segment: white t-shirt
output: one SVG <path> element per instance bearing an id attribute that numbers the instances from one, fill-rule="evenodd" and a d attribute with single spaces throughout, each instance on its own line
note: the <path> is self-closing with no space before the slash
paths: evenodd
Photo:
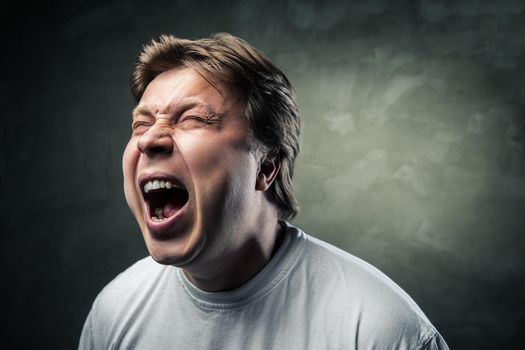
<path id="1" fill-rule="evenodd" d="M 179 268 L 158 264 L 150 257 L 141 260 L 122 273 L 103 289 L 96 299 L 85 323 L 78 349 L 143 349 L 147 350 L 178 349 L 301 349 L 448 349 L 443 339 L 411 298 L 398 286 L 381 272 L 367 263 L 333 246 L 312 237 L 289 224 L 283 244 L 264 269 L 244 285 L 232 291 L 208 293 L 200 290 L 189 282 Z"/>

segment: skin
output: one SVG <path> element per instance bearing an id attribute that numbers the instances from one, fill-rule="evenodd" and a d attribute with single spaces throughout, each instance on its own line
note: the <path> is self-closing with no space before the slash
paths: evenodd
<path id="1" fill-rule="evenodd" d="M 158 263 L 180 266 L 190 281 L 202 290 L 209 291 L 227 290 L 238 287 L 250 279 L 266 265 L 282 240 L 284 231 L 279 223 L 277 210 L 266 198 L 265 193 L 273 182 L 279 170 L 279 159 L 269 159 L 258 151 L 253 150 L 247 119 L 243 116 L 243 106 L 228 89 L 219 82 L 212 79 L 213 85 L 191 68 L 179 68 L 162 73 L 149 84 L 133 113 L 132 134 L 123 156 L 124 184 L 126 199 L 141 229 L 149 253 Z M 173 176 L 187 189 L 189 197 L 188 203 L 173 224 L 158 230 L 152 224 L 140 186 L 141 178 L 152 176 Z"/>

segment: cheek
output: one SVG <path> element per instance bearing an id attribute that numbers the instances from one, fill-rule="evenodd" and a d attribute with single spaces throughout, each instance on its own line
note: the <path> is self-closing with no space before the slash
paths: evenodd
<path id="1" fill-rule="evenodd" d="M 227 144 L 211 137 L 188 137 L 178 142 L 180 152 L 190 171 L 191 175 L 195 180 L 214 181 L 217 175 L 221 174 L 225 177 L 229 169 L 226 157 L 231 151 Z"/>
<path id="2" fill-rule="evenodd" d="M 181 151 L 190 171 L 192 177 L 196 183 L 199 191 L 205 196 L 224 197 L 228 195 L 239 196 L 239 189 L 246 191 L 250 191 L 255 188 L 257 166 L 254 155 L 245 147 L 239 147 L 235 143 L 222 140 L 209 139 L 203 142 L 203 138 L 194 143 L 186 143 L 186 147 L 187 152 Z M 218 198 L 207 198 L 215 202 Z"/>
<path id="3" fill-rule="evenodd" d="M 135 193 L 135 184 L 136 168 L 139 156 L 139 152 L 135 142 L 132 138 L 128 143 L 124 151 L 122 161 L 123 176 L 124 188 L 125 196 L 128 203 L 132 210 L 134 209 L 132 203 L 134 201 Z"/>
<path id="4" fill-rule="evenodd" d="M 221 172 L 230 169 L 233 173 L 237 171 L 236 167 L 243 167 L 248 166 L 250 156 L 253 156 L 250 150 L 249 142 L 243 137 L 232 132 L 219 135 L 203 132 L 201 133 L 197 132 L 193 134 L 182 135 L 175 140 L 175 142 L 186 164 L 196 173 L 205 175 L 214 173 L 217 170 Z"/>

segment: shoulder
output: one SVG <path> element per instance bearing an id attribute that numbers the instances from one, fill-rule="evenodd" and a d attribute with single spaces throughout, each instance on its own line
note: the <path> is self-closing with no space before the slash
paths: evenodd
<path id="1" fill-rule="evenodd" d="M 105 349 L 114 347 L 113 341 L 118 341 L 119 337 L 125 333 L 130 319 L 136 316 L 139 311 L 146 307 L 147 301 L 157 294 L 161 283 L 169 277 L 169 267 L 156 263 L 150 256 L 140 260 L 121 273 L 102 289 L 96 298 L 84 325 L 78 349 Z"/>
<path id="2" fill-rule="evenodd" d="M 135 310 L 154 294 L 161 284 L 163 280 L 169 278 L 170 267 L 159 264 L 150 257 L 146 257 L 138 261 L 121 273 L 102 289 L 94 301 L 91 313 L 91 317 L 101 324 L 106 324 L 120 318 L 122 314 L 130 310 Z"/>
<path id="3" fill-rule="evenodd" d="M 115 277 L 111 282 L 106 285 L 98 295 L 97 299 L 108 299 L 121 298 L 126 295 L 134 293 L 138 287 L 144 287 L 144 285 L 155 279 L 153 277 L 162 273 L 165 266 L 156 263 L 152 258 L 148 256 L 138 261 Z"/>
<path id="4" fill-rule="evenodd" d="M 306 241 L 304 258 L 306 263 L 314 263 L 317 274 L 327 280 L 352 289 L 359 287 L 359 291 L 365 291 L 370 295 L 380 294 L 384 297 L 389 297 L 401 299 L 419 310 L 417 306 L 409 296 L 393 281 L 376 267 L 350 253 L 312 236 L 305 234 Z"/>
<path id="5" fill-rule="evenodd" d="M 439 335 L 424 313 L 407 293 L 381 271 L 363 260 L 330 244 L 304 233 L 305 245 L 304 251 L 299 264 L 299 270 L 303 270 L 303 274 L 307 274 L 316 295 L 321 295 L 325 302 L 325 309 L 331 316 L 335 323 L 342 324 L 346 327 L 346 331 L 350 333 L 355 329 L 358 344 L 380 348 L 411 348 L 424 346 Z"/>

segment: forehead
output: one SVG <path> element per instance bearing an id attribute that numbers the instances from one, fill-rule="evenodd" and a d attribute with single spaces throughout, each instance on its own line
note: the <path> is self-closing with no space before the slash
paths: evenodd
<path id="1" fill-rule="evenodd" d="M 143 105 L 154 106 L 161 110 L 169 110 L 189 101 L 201 101 L 206 104 L 212 106 L 220 112 L 231 108 L 238 101 L 226 86 L 215 79 L 213 80 L 190 68 L 177 68 L 160 74 L 148 84 L 140 101 L 139 106 Z"/>

